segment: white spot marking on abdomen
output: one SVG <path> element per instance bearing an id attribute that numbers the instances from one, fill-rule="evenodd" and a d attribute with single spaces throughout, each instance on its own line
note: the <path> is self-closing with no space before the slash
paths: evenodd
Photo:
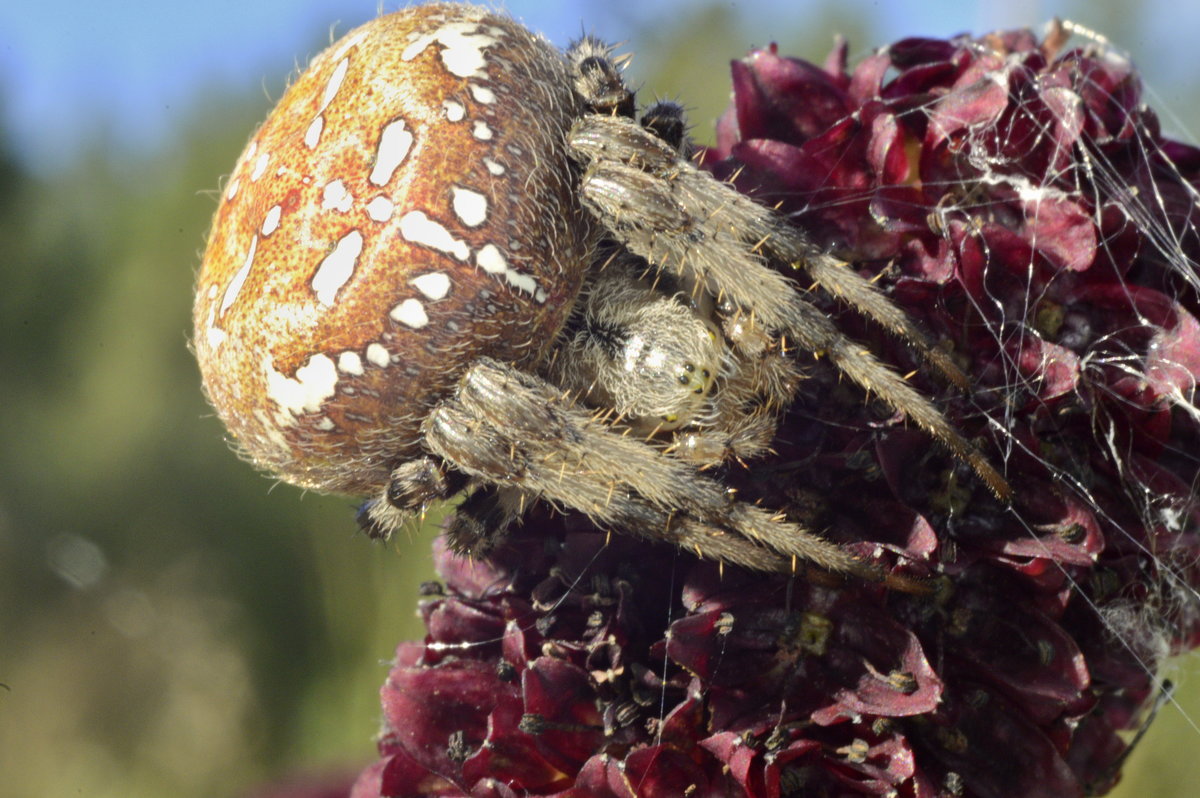
<path id="1" fill-rule="evenodd" d="M 361 376 L 364 372 L 362 361 L 357 352 L 349 350 L 340 353 L 337 364 L 340 371 L 355 376 Z"/>
<path id="2" fill-rule="evenodd" d="M 453 185 L 451 189 L 452 195 L 452 206 L 455 213 L 464 224 L 470 227 L 475 227 L 481 225 L 487 219 L 488 205 L 486 197 L 478 192 Z"/>
<path id="3" fill-rule="evenodd" d="M 334 304 L 337 292 L 352 276 L 363 246 L 363 235 L 357 230 L 352 230 L 339 240 L 332 251 L 322 261 L 312 279 L 311 284 L 319 303 L 329 308 Z"/>
<path id="4" fill-rule="evenodd" d="M 282 207 L 277 204 L 270 208 L 265 217 L 261 229 L 261 234 L 265 237 L 270 235 L 278 228 L 281 219 Z"/>
<path id="5" fill-rule="evenodd" d="M 390 317 L 395 321 L 414 329 L 424 328 L 428 323 L 428 317 L 421 302 L 417 299 L 411 298 L 405 300 L 394 307 L 390 313 Z"/>
<path id="6" fill-rule="evenodd" d="M 414 139 L 413 134 L 406 129 L 404 119 L 394 119 L 383 127 L 377 147 L 375 164 L 368 179 L 375 185 L 382 186 L 389 182 L 397 169 L 407 156 Z"/>
<path id="7" fill-rule="evenodd" d="M 349 211 L 352 205 L 353 199 L 342 180 L 336 179 L 326 185 L 323 190 L 322 201 L 322 209 L 337 210 L 344 213 Z"/>
<path id="8" fill-rule="evenodd" d="M 441 300 L 447 296 L 450 290 L 451 284 L 449 276 L 442 272 L 434 272 L 418 276 L 410 281 L 424 296 L 433 301 Z"/>
<path id="9" fill-rule="evenodd" d="M 225 291 L 219 313 L 223 315 L 235 301 L 247 277 L 253 262 L 257 245 L 258 236 L 256 234 L 252 239 L 247 256 L 242 266 L 232 279 Z"/>
<path id="10" fill-rule="evenodd" d="M 389 351 L 384 346 L 377 342 L 373 342 L 366 347 L 366 357 L 369 362 L 376 366 L 383 368 L 389 366 L 391 362 Z"/>
<path id="11" fill-rule="evenodd" d="M 266 389 L 268 397 L 295 416 L 307 412 L 318 412 L 326 400 L 334 395 L 338 379 L 336 367 L 332 359 L 324 354 L 319 353 L 310 357 L 306 364 L 297 369 L 294 378 L 290 378 L 275 370 L 271 354 L 264 355 L 263 364 L 266 377 Z"/>
<path id="12" fill-rule="evenodd" d="M 367 204 L 366 208 L 368 215 L 373 221 L 380 222 L 386 222 L 390 220 L 394 214 L 395 206 L 393 202 L 387 197 L 383 196 L 378 196 L 373 199 Z"/>
<path id="13" fill-rule="evenodd" d="M 423 245 L 451 255 L 461 261 L 466 261 L 470 254 L 470 249 L 464 241 L 454 238 L 445 227 L 436 221 L 431 219 L 423 211 L 410 211 L 401 218 L 399 226 L 401 235 L 404 239 L 413 243 Z"/>
<path id="14" fill-rule="evenodd" d="M 467 78 L 471 77 L 484 78 L 488 75 L 484 69 L 487 61 L 484 49 L 497 43 L 497 38 L 487 34 L 499 30 L 491 27 L 484 33 L 479 22 L 456 22 L 444 24 L 432 33 L 420 37 L 407 46 L 401 55 L 402 60 L 409 62 L 435 41 L 443 46 L 440 55 L 447 70 L 457 77 Z"/>

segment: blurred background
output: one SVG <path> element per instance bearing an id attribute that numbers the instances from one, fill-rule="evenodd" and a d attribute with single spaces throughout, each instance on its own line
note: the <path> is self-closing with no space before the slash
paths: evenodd
<path id="1" fill-rule="evenodd" d="M 413 612 L 418 582 L 430 577 L 428 536 L 375 546 L 356 533 L 350 500 L 313 496 L 273 483 L 234 458 L 200 395 L 198 375 L 189 352 L 191 289 L 219 181 L 294 69 L 337 35 L 377 15 L 376 0 L 217 0 L 185 4 L 61 0 L 55 4 L 0 3 L 0 385 L 0 786 L 2 796 L 225 796 L 287 773 L 352 771 L 372 758 L 380 686 L 395 643 L 420 634 Z M 689 107 L 697 138 L 706 140 L 728 96 L 728 60 L 775 40 L 784 53 L 822 61 L 836 32 L 848 36 L 855 59 L 896 38 L 1039 24 L 1058 14 L 1105 34 L 1139 62 L 1169 134 L 1195 142 L 1200 119 L 1196 37 L 1200 7 L 1168 2 L 837 2 L 547 2 L 510 0 L 508 11 L 562 45 L 585 28 L 636 53 L 631 73 L 644 95 L 682 99 Z M 1171 673 L 1183 686 L 1179 705 L 1165 708 L 1129 767 L 1120 795 L 1191 796 L 1200 780 L 1200 703 L 1196 663 L 1185 661 Z"/>

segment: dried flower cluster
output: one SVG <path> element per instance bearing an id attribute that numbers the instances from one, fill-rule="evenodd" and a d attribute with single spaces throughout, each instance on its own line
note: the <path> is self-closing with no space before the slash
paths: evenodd
<path id="1" fill-rule="evenodd" d="M 439 585 L 429 587 L 422 606 L 428 637 L 401 645 L 382 693 L 385 720 L 378 763 L 361 775 L 354 796 L 717 796 L 846 795 L 1059 797 L 1102 793 L 1115 781 L 1124 744 L 1115 731 L 1137 725 L 1161 656 L 1196 646 L 1200 627 L 1195 611 L 1200 417 L 1192 401 L 1200 366 L 1200 280 L 1192 266 L 1200 248 L 1195 220 L 1200 151 L 1162 138 L 1130 63 L 1096 46 L 1066 50 L 1061 27 L 1041 41 L 1026 31 L 975 39 L 900 41 L 848 71 L 842 44 L 822 68 L 763 49 L 733 64 L 734 100 L 705 159 L 714 172 L 788 213 L 817 240 L 879 282 L 971 375 L 976 390 L 966 397 L 919 375 L 913 379 L 1004 468 L 1017 500 L 1004 507 L 956 463 L 816 362 L 771 456 L 721 474 L 744 498 L 775 508 L 895 573 L 930 583 L 933 595 L 914 595 L 814 573 L 786 579 L 725 569 L 669 548 L 604 534 L 580 518 L 536 510 L 491 560 L 468 562 L 438 548 Z M 905 347 L 828 299 L 828 310 L 846 330 L 904 370 L 916 367 Z"/>

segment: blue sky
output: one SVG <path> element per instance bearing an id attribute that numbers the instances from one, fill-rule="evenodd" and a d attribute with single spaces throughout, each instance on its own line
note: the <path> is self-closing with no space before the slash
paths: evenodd
<path id="1" fill-rule="evenodd" d="M 80 142 L 99 127 L 130 150 L 152 145 L 169 131 L 171 118 L 187 108 L 198 87 L 258 87 L 307 57 L 319 32 L 335 24 L 343 32 L 376 14 L 378 0 L 208 0 L 178 3 L 144 0 L 62 0 L 50 3 L 10 0 L 0 3 L 0 104 L 19 153 L 43 170 L 70 162 Z M 941 35 L 1019 25 L 1036 25 L 1058 14 L 1104 30 L 1103 20 L 1090 20 L 1092 5 L 1064 0 L 962 0 L 934 2 L 895 2 L 848 0 L 843 5 L 874 29 L 874 39 L 863 48 L 913 34 Z M 1103 32 L 1135 56 L 1151 85 L 1163 93 L 1158 105 L 1172 107 L 1171 86 L 1198 79 L 1196 36 L 1200 28 L 1200 4 L 1147 0 L 1137 10 L 1137 30 Z M 507 0 L 508 11 L 561 44 L 578 34 L 582 24 L 607 39 L 620 40 L 636 20 L 668 20 L 689 4 L 683 0 L 624 2 L 590 0 Z M 743 0 L 728 5 L 757 22 L 813 14 L 814 0 Z M 761 38 L 749 44 L 764 44 L 772 35 L 766 23 Z M 399 6 L 398 0 L 387 0 L 386 10 Z"/>

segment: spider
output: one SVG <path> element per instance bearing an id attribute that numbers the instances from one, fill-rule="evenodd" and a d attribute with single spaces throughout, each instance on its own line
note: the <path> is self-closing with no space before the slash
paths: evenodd
<path id="1" fill-rule="evenodd" d="M 846 376 L 917 424 L 975 471 L 996 495 L 1007 497 L 1006 481 L 921 393 L 837 328 L 776 265 L 801 270 L 820 286 L 915 348 L 929 365 L 963 388 L 967 379 L 878 289 L 842 262 L 817 250 L 786 220 L 695 166 L 681 107 L 660 101 L 639 116 L 634 93 L 620 77 L 625 60 L 590 36 L 561 51 L 512 20 L 470 5 L 430 4 L 383 16 L 352 32 L 311 61 L 249 143 L 223 191 L 197 285 L 194 340 L 207 394 L 244 457 L 276 476 L 306 488 L 368 496 L 359 523 L 381 537 L 434 501 L 471 490 L 448 534 L 458 551 L 480 551 L 535 498 L 582 512 L 603 527 L 686 546 L 707 557 L 760 570 L 788 571 L 799 558 L 834 572 L 878 576 L 836 545 L 767 510 L 739 501 L 704 467 L 756 456 L 769 447 L 778 415 L 794 398 L 800 373 L 790 349 L 823 354 Z"/>

